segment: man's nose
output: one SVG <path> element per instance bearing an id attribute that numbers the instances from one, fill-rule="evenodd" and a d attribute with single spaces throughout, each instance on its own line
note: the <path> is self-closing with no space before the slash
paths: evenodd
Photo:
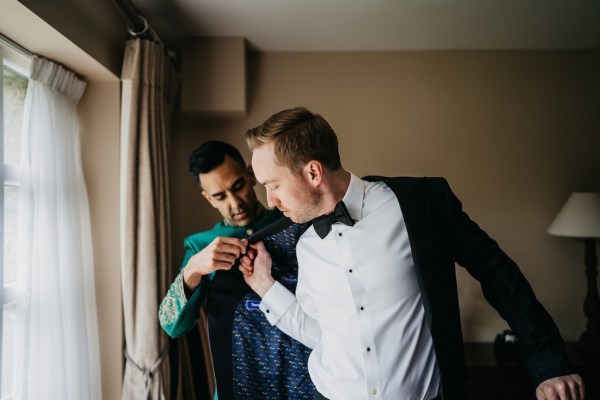
<path id="1" fill-rule="evenodd" d="M 232 209 L 239 209 L 243 201 L 240 196 L 239 196 L 235 194 L 231 194 L 230 197 L 230 204 Z"/>
<path id="2" fill-rule="evenodd" d="M 279 199 L 275 196 L 273 196 L 268 189 L 266 193 L 267 197 L 267 203 L 269 208 L 273 208 L 277 206 L 279 203 Z"/>

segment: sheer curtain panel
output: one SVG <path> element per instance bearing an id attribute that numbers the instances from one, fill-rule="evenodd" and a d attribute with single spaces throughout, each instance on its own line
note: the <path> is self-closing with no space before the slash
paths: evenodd
<path id="1" fill-rule="evenodd" d="M 17 339 L 15 374 L 15 399 L 59 399 L 64 400 L 101 399 L 100 362 L 91 234 L 88 199 L 82 168 L 77 110 L 77 104 L 84 91 L 86 84 L 62 66 L 39 57 L 34 57 L 25 100 L 24 123 L 21 158 L 22 166 L 19 212 L 20 217 L 19 240 L 19 287 Z"/>
<path id="2" fill-rule="evenodd" d="M 176 75 L 163 45 L 148 39 L 132 39 L 127 42 L 122 77 L 121 174 L 121 199 L 122 281 L 126 361 L 122 400 L 169 399 L 171 390 L 167 335 L 160 327 L 158 319 L 158 307 L 169 286 L 171 278 L 169 176 L 168 167 L 170 118 L 177 85 Z"/>

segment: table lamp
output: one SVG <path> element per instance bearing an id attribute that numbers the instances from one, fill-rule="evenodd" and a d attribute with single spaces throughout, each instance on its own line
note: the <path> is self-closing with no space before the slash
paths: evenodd
<path id="1" fill-rule="evenodd" d="M 600 356 L 600 300 L 597 287 L 597 273 L 596 238 L 600 238 L 600 192 L 573 192 L 548 229 L 549 234 L 557 236 L 583 239 L 585 244 L 585 272 L 587 279 L 587 292 L 583 306 L 584 313 L 587 318 L 587 329 L 582 333 L 577 347 L 588 355 Z"/>

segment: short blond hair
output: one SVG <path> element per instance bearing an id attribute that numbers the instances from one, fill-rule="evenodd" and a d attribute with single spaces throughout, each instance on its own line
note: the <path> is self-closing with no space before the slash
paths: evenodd
<path id="1" fill-rule="evenodd" d="M 327 121 L 321 116 L 313 113 L 303 107 L 297 107 L 278 112 L 267 119 L 260 125 L 245 132 L 245 138 L 251 151 L 264 144 L 273 142 L 275 159 L 278 164 L 287 167 L 293 174 L 299 174 L 303 166 L 312 160 L 318 161 L 330 170 L 338 170 L 341 166 L 337 136 Z"/>

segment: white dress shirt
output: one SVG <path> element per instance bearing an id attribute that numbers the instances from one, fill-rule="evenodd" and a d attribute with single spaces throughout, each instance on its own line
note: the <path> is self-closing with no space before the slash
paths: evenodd
<path id="1" fill-rule="evenodd" d="M 308 365 L 311 378 L 321 394 L 331 400 L 374 399 L 401 400 L 427 400 L 436 397 L 440 390 L 440 377 L 430 332 L 427 324 L 408 237 L 401 210 L 395 194 L 382 182 L 366 182 L 351 174 L 351 180 L 343 200 L 356 225 L 351 227 L 340 223 L 332 224 L 332 231 L 322 240 L 311 227 L 303 234 L 297 245 L 299 272 L 295 296 L 278 282 L 264 295 L 260 307 L 269 322 L 312 349 Z"/>

